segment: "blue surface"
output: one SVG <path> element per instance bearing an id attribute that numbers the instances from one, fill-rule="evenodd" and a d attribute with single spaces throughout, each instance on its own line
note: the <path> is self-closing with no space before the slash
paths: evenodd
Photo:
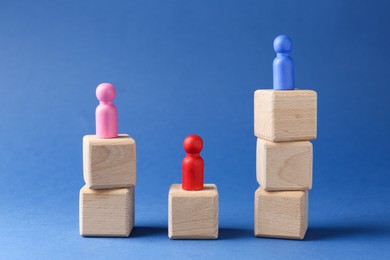
<path id="1" fill-rule="evenodd" d="M 389 5 L 387 1 L 246 1 L 176 1 L 84 1 L 42 2 L 0 1 L 0 94 L 1 98 L 0 129 L 0 259 L 75 259 L 182 258 L 213 259 L 218 258 L 265 259 L 269 258 L 342 259 L 389 259 L 390 231 L 390 136 L 390 82 L 388 62 L 390 58 Z M 255 152 L 256 140 L 253 134 L 253 91 L 259 88 L 272 88 L 273 39 L 279 34 L 288 34 L 294 41 L 295 87 L 313 89 L 318 92 L 318 139 L 314 143 L 314 184 L 310 193 L 309 228 L 305 241 L 253 238 L 253 196 L 257 185 L 255 175 Z M 95 88 L 100 82 L 113 82 L 117 88 L 116 104 L 119 112 L 119 131 L 132 135 L 137 140 L 138 170 L 136 193 L 136 228 L 128 239 L 83 238 L 78 235 L 78 191 L 83 186 L 82 171 L 82 136 L 94 132 Z M 182 140 L 190 133 L 199 134 L 204 139 L 205 181 L 218 184 L 220 195 L 220 239 L 216 241 L 170 241 L 167 237 L 167 196 L 169 185 L 181 181 Z"/>
<path id="2" fill-rule="evenodd" d="M 273 62 L 273 89 L 278 90 L 294 90 L 294 64 L 293 60 L 290 55 L 292 48 L 292 41 L 290 37 L 286 35 L 280 35 L 275 38 L 274 43 L 274 49 L 276 53 L 276 56 Z"/>

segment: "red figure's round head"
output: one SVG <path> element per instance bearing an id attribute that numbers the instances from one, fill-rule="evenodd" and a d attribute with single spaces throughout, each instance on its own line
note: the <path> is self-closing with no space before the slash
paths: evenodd
<path id="1" fill-rule="evenodd" d="M 116 95 L 116 91 L 114 86 L 112 84 L 108 83 L 102 83 L 97 87 L 96 91 L 96 95 L 98 100 L 104 102 L 112 102 L 114 99 Z"/>
<path id="2" fill-rule="evenodd" d="M 186 152 L 186 153 L 193 154 L 200 153 L 203 147 L 203 143 L 202 138 L 196 135 L 190 135 L 185 138 L 183 145 Z"/>

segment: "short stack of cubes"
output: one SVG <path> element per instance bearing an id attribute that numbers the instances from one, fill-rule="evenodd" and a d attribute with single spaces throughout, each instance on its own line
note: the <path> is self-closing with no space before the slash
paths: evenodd
<path id="1" fill-rule="evenodd" d="M 315 91 L 307 90 L 256 90 L 254 96 L 254 131 L 257 138 L 256 170 L 257 180 L 260 186 L 255 193 L 255 201 L 254 232 L 256 237 L 271 237 L 293 239 L 304 239 L 308 224 L 308 192 L 312 187 L 313 148 L 310 140 L 316 139 L 317 129 L 317 95 Z"/>
<path id="2" fill-rule="evenodd" d="M 86 184 L 80 191 L 80 235 L 85 236 L 124 237 L 129 237 L 134 225 L 134 195 L 136 180 L 136 143 L 128 134 L 120 134 L 117 138 L 101 139 L 93 135 L 86 135 L 83 139 L 83 163 L 84 179 Z"/>

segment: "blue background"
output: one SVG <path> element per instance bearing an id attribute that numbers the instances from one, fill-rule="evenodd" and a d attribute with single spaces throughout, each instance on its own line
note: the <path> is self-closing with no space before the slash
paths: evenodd
<path id="1" fill-rule="evenodd" d="M 390 7 L 387 1 L 181 1 L 141 1 L 0 1 L 0 95 L 1 99 L 0 132 L 0 258 L 13 259 L 126 258 L 292 258 L 390 258 L 390 181 L 389 118 L 390 104 L 389 43 Z M 280 34 L 288 34 L 293 38 L 296 87 L 316 90 L 318 94 L 318 138 L 314 143 L 314 184 L 310 193 L 309 228 L 304 241 L 257 238 L 253 236 L 253 196 L 258 185 L 255 176 L 255 155 L 256 139 L 253 134 L 253 93 L 255 89 L 272 87 L 273 38 Z M 80 237 L 78 227 L 78 192 L 84 184 L 82 177 L 82 135 L 94 133 L 95 89 L 100 82 L 112 82 L 117 88 L 116 104 L 119 111 L 119 130 L 132 136 L 137 141 L 138 171 L 136 191 L 136 226 L 128 239 Z M 167 238 L 167 195 L 170 184 L 181 182 L 182 140 L 190 133 L 200 134 L 204 140 L 205 180 L 218 185 L 220 196 L 220 239 L 216 241 L 172 241 Z"/>

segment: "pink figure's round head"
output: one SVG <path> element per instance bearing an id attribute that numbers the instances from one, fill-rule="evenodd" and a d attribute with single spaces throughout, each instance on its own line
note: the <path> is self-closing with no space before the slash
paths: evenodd
<path id="1" fill-rule="evenodd" d="M 203 147 L 203 143 L 202 138 L 196 135 L 190 135 L 186 137 L 183 143 L 184 149 L 187 153 L 192 154 L 200 153 Z"/>
<path id="2" fill-rule="evenodd" d="M 108 83 L 102 83 L 97 87 L 96 91 L 96 95 L 98 100 L 102 102 L 112 102 L 114 99 L 116 95 L 116 91 L 114 86 L 112 84 Z"/>

